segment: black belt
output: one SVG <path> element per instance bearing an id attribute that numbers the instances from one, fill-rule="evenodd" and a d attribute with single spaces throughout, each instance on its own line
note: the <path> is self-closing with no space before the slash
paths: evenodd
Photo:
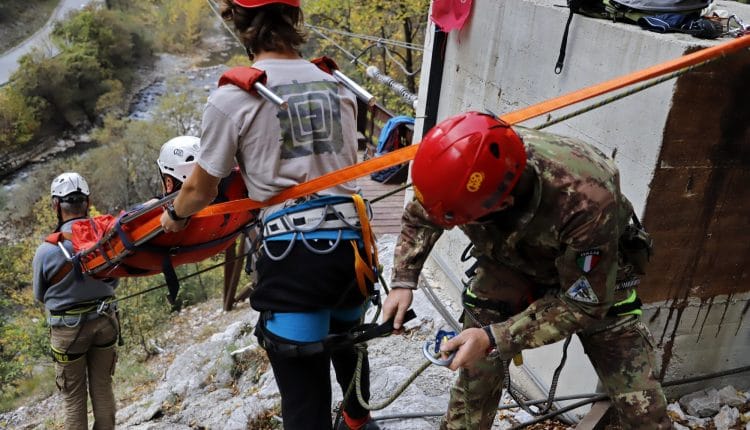
<path id="1" fill-rule="evenodd" d="M 393 318 L 379 325 L 374 323 L 360 325 L 344 333 L 328 335 L 324 340 L 308 343 L 294 343 L 273 334 L 266 329 L 264 315 L 262 315 L 261 320 L 257 326 L 255 332 L 261 346 L 268 351 L 286 358 L 302 357 L 320 353 L 326 350 L 335 350 L 344 348 L 379 337 L 389 335 L 393 330 Z M 415 312 L 411 308 L 405 313 L 404 323 L 417 317 Z"/>

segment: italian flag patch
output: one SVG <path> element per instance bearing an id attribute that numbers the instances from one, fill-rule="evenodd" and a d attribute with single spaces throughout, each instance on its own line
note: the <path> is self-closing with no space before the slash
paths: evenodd
<path id="1" fill-rule="evenodd" d="M 601 257 L 601 251 L 598 249 L 590 249 L 579 253 L 576 259 L 577 265 L 584 273 L 588 273 L 595 268 L 599 261 Z"/>

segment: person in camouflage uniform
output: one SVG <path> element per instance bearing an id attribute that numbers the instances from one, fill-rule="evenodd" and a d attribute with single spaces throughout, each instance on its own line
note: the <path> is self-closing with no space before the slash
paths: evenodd
<path id="1" fill-rule="evenodd" d="M 450 368 L 461 372 L 452 389 L 448 411 L 441 429 L 490 429 L 502 394 L 506 362 L 524 349 L 537 348 L 577 333 L 625 429 L 671 429 L 666 413 L 666 401 L 654 372 L 653 338 L 640 318 L 640 302 L 632 288 L 643 268 L 628 261 L 627 234 L 635 230 L 630 221 L 637 222 L 630 202 L 620 193 L 619 174 L 614 162 L 592 146 L 578 140 L 519 127 L 512 128 L 489 115 L 470 113 L 451 117 L 437 125 L 425 137 L 411 167 L 416 199 L 407 205 L 402 220 L 402 230 L 396 246 L 392 290 L 383 306 L 384 321 L 395 316 L 394 328 L 400 328 L 423 264 L 443 231 L 457 225 L 473 243 L 472 256 L 477 258 L 474 274 L 464 293 L 464 332 L 440 346 L 443 351 L 457 351 Z"/>

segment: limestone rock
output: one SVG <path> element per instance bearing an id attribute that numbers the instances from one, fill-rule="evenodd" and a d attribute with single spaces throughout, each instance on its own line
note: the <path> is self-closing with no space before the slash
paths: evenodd
<path id="1" fill-rule="evenodd" d="M 667 413 L 669 417 L 670 417 L 672 421 L 683 421 L 687 418 L 685 414 L 680 407 L 679 402 L 673 402 L 667 406 Z"/>
<path id="2" fill-rule="evenodd" d="M 710 418 L 700 418 L 688 415 L 686 417 L 686 423 L 690 429 L 699 429 L 703 430 L 707 428 L 709 422 L 711 421 Z"/>
<path id="3" fill-rule="evenodd" d="M 714 424 L 717 430 L 728 430 L 734 426 L 739 419 L 739 412 L 737 408 L 731 407 L 727 405 L 722 406 L 720 411 L 713 419 Z"/>
<path id="4" fill-rule="evenodd" d="M 699 391 L 683 396 L 679 401 L 680 404 L 689 415 L 700 417 L 707 417 L 715 415 L 719 410 L 721 405 L 717 389 L 710 388 L 712 389 Z"/>
<path id="5" fill-rule="evenodd" d="M 746 402 L 745 396 L 740 394 L 733 386 L 730 385 L 725 387 L 718 391 L 719 400 L 722 405 L 728 405 L 732 407 L 738 407 L 742 405 Z"/>

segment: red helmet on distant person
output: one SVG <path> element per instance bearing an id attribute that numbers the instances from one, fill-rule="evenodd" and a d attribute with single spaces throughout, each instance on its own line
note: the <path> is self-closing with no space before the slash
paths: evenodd
<path id="1" fill-rule="evenodd" d="M 277 3 L 281 3 L 296 7 L 300 7 L 300 0 L 233 0 L 235 5 L 247 8 L 252 8 L 264 6 L 270 4 Z"/>
<path id="2" fill-rule="evenodd" d="M 491 115 L 477 112 L 469 112 L 450 117 L 433 127 L 424 137 L 415 156 L 412 167 L 412 176 L 416 197 L 424 207 L 433 222 L 447 228 L 473 221 L 499 209 L 518 181 L 526 165 L 526 152 L 522 141 L 508 124 Z"/>

